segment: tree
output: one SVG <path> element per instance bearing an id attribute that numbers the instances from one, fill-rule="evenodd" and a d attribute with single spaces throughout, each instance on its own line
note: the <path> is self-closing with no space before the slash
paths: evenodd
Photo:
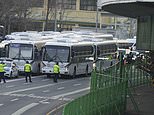
<path id="1" fill-rule="evenodd" d="M 28 24 L 27 22 L 31 20 L 28 17 L 29 14 L 30 16 L 30 9 L 34 6 L 32 5 L 37 4 L 37 0 L 0 0 L 0 24 L 4 26 L 5 28 L 5 34 L 6 32 L 10 33 L 10 31 L 22 31 L 26 30 L 27 24 Z"/>
<path id="2" fill-rule="evenodd" d="M 46 15 L 45 22 L 45 26 L 44 30 L 47 30 L 48 28 L 48 22 L 49 20 L 53 20 L 54 18 L 54 25 L 55 25 L 54 29 L 56 30 L 56 29 L 57 23 L 56 25 L 57 21 L 57 16 L 59 19 L 59 24 L 61 29 L 62 25 L 62 21 L 64 16 L 65 10 L 65 5 L 66 5 L 64 1 L 65 0 L 48 0 L 47 7 Z"/>

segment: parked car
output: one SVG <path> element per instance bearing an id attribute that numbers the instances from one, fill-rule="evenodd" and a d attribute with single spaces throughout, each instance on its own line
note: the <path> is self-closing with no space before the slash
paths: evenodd
<path id="1" fill-rule="evenodd" d="M 17 65 L 14 63 L 12 59 L 8 58 L 0 58 L 0 63 L 2 61 L 7 65 L 3 68 L 5 69 L 5 74 L 4 75 L 9 78 L 18 77 L 19 73 Z"/>

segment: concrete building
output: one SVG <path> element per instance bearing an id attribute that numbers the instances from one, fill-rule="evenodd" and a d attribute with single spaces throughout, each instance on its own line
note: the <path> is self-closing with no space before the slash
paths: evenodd
<path id="1" fill-rule="evenodd" d="M 154 60 L 154 0 L 99 0 L 99 3 L 100 9 L 117 14 L 123 16 L 131 17 L 132 18 L 136 18 L 137 20 L 137 49 L 144 50 L 148 50 L 152 52 L 152 56 Z"/>
<path id="2" fill-rule="evenodd" d="M 36 5 L 31 9 L 32 15 L 31 13 L 30 18 L 32 18 L 36 26 L 36 28 L 39 28 L 39 30 L 54 30 L 55 28 L 59 30 L 60 29 L 70 30 L 73 28 L 82 27 L 80 26 L 87 27 L 96 27 L 96 22 L 99 29 L 100 28 L 101 28 L 108 25 L 115 25 L 115 22 L 119 22 L 117 21 L 122 19 L 121 18 L 117 19 L 118 18 L 114 18 L 118 16 L 113 16 L 113 14 L 106 12 L 97 10 L 97 0 L 36 0 L 38 1 Z M 46 18 L 48 13 L 48 21 L 46 25 Z"/>

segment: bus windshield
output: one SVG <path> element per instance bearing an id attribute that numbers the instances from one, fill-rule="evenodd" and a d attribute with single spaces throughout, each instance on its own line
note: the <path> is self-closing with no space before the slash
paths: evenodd
<path id="1" fill-rule="evenodd" d="M 45 49 L 43 60 L 46 61 L 54 61 L 57 62 L 55 61 L 60 62 L 68 62 L 69 60 L 69 47 L 59 46 L 46 46 L 46 51 Z"/>
<path id="2" fill-rule="evenodd" d="M 24 44 L 12 43 L 11 45 L 10 43 L 9 50 L 9 57 L 13 59 L 26 59 L 24 60 L 28 59 L 32 59 L 32 53 L 33 49 L 32 51 L 33 47 L 31 44 Z"/>

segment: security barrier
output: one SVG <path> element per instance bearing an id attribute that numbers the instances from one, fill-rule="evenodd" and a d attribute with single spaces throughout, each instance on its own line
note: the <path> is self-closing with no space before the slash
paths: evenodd
<path id="1" fill-rule="evenodd" d="M 149 84 L 151 78 L 149 74 L 139 67 L 138 68 L 138 64 L 134 63 L 132 64 L 128 64 L 124 65 L 123 63 L 118 63 L 106 69 L 101 69 L 101 66 L 99 70 L 94 70 L 91 76 L 91 80 L 90 93 L 87 94 L 74 100 L 66 105 L 63 110 L 63 115 L 120 115 L 124 114 L 126 110 L 127 100 L 127 95 L 130 95 L 130 89 L 139 85 L 148 84 Z M 132 96 L 132 101 L 136 110 L 138 112 L 138 108 Z"/>

